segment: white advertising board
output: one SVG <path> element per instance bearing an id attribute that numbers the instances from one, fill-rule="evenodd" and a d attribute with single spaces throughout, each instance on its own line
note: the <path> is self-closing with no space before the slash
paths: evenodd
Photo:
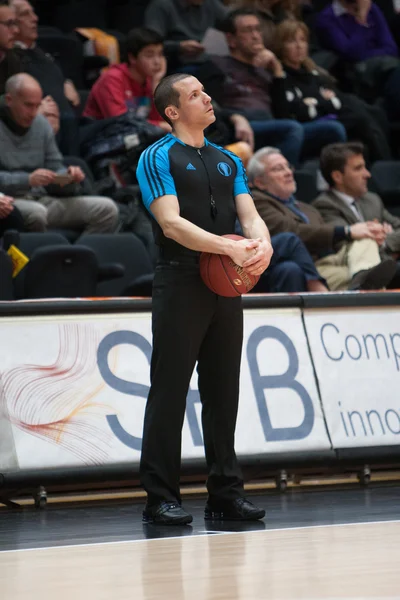
<path id="1" fill-rule="evenodd" d="M 139 462 L 144 411 L 149 385 L 149 364 L 151 353 L 151 318 L 147 313 L 2 318 L 0 342 L 1 368 L 0 407 L 12 430 L 18 467 L 24 469 Z M 296 309 L 246 311 L 241 380 L 241 395 L 236 438 L 237 456 L 261 455 L 279 452 L 326 449 L 330 447 L 317 390 L 300 311 Z M 199 395 L 195 373 L 192 379 L 183 431 L 182 452 L 183 460 L 203 456 Z"/>
<path id="2" fill-rule="evenodd" d="M 375 308 L 314 309 L 304 311 L 305 323 L 320 389 L 325 416 L 332 443 L 334 448 L 398 445 L 400 441 L 400 308 L 393 307 Z"/>

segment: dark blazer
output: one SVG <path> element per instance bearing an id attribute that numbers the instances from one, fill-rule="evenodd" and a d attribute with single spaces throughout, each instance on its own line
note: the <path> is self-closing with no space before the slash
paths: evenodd
<path id="1" fill-rule="evenodd" d="M 385 208 L 380 197 L 373 193 L 368 192 L 358 200 L 356 205 L 365 221 L 372 221 L 376 219 L 381 223 L 385 222 L 393 226 L 393 233 L 388 235 L 386 240 L 387 246 L 392 252 L 400 252 L 400 218 L 393 215 Z M 319 195 L 311 205 L 317 209 L 324 219 L 325 223 L 336 226 L 352 225 L 360 221 L 346 203 L 332 191 L 326 191 Z"/>
<path id="2" fill-rule="evenodd" d="M 334 226 L 325 224 L 323 219 L 317 209 L 308 204 L 300 202 L 297 203 L 299 208 L 308 218 L 310 222 L 306 223 L 281 201 L 270 196 L 263 191 L 256 188 L 252 190 L 252 194 L 257 210 L 269 229 L 271 235 L 286 232 L 291 232 L 297 235 L 303 242 L 309 251 L 314 256 L 333 251 L 333 239 L 335 230 Z"/>

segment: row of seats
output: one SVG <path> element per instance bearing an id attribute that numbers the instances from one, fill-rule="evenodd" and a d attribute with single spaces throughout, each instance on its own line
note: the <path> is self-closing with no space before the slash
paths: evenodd
<path id="1" fill-rule="evenodd" d="M 151 292 L 154 268 L 148 252 L 140 239 L 132 233 L 81 235 L 73 245 L 61 233 L 19 233 L 15 231 L 8 231 L 4 236 L 3 244 L 4 250 L 0 255 L 0 300 L 10 300 L 50 298 L 141 296 L 151 296 Z M 28 257 L 29 261 L 16 277 L 12 279 L 12 262 L 6 252 L 11 245 L 15 245 L 20 251 Z"/>
<path id="2" fill-rule="evenodd" d="M 95 27 L 103 30 L 114 29 L 126 34 L 133 27 L 142 26 L 145 9 L 149 0 L 56 0 L 36 0 L 35 7 L 41 22 L 57 27 L 66 33 L 78 27 Z"/>

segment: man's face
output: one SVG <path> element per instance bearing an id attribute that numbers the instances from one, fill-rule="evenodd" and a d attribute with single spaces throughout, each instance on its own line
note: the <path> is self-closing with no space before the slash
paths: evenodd
<path id="1" fill-rule="evenodd" d="M 284 156 L 280 154 L 271 154 L 264 158 L 264 172 L 263 176 L 256 178 L 255 183 L 258 188 L 267 191 L 276 196 L 284 200 L 288 199 L 296 192 L 296 183 L 293 174 L 293 170 Z"/>
<path id="2" fill-rule="evenodd" d="M 204 129 L 215 121 L 215 117 L 213 108 L 211 104 L 211 98 L 205 92 L 203 86 L 197 78 L 190 76 L 174 84 L 175 89 L 179 92 L 179 107 L 174 107 L 178 117 L 177 122 L 198 128 L 200 127 Z"/>
<path id="3" fill-rule="evenodd" d="M 256 56 L 264 47 L 259 19 L 255 16 L 249 15 L 244 15 L 236 18 L 235 21 L 236 30 L 235 34 L 228 34 L 227 38 L 230 49 L 250 58 Z"/>
<path id="4" fill-rule="evenodd" d="M 165 61 L 162 44 L 151 44 L 141 50 L 136 58 L 130 58 L 130 61 L 144 77 L 152 77 L 161 71 L 164 65 L 164 61 Z"/>
<path id="5" fill-rule="evenodd" d="M 18 31 L 18 27 L 16 19 L 14 10 L 12 8 L 5 6 L 0 6 L 0 50 L 5 51 L 10 49 L 13 47 Z"/>
<path id="6" fill-rule="evenodd" d="M 27 87 L 21 90 L 17 93 L 6 95 L 6 102 L 16 123 L 22 127 L 29 128 L 32 124 L 38 112 L 42 99 L 42 90 L 37 86 Z"/>
<path id="7" fill-rule="evenodd" d="M 351 155 L 347 161 L 343 173 L 339 171 L 335 171 L 332 175 L 336 185 L 345 193 L 354 198 L 358 198 L 366 193 L 368 189 L 368 180 L 371 176 L 366 167 L 364 157 L 361 155 Z"/>
<path id="8" fill-rule="evenodd" d="M 19 31 L 16 39 L 28 44 L 31 44 L 37 40 L 38 34 L 38 18 L 33 8 L 29 2 L 25 0 L 18 0 L 14 3 L 15 8 Z"/>

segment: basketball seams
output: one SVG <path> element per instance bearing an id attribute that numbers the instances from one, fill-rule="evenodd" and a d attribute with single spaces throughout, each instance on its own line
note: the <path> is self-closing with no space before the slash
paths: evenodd
<path id="1" fill-rule="evenodd" d="M 230 284 L 237 295 L 241 295 L 241 292 L 237 289 L 235 285 L 231 280 L 230 275 L 227 270 L 221 255 L 215 255 L 218 256 L 220 262 L 226 275 L 227 281 L 229 281 Z"/>

